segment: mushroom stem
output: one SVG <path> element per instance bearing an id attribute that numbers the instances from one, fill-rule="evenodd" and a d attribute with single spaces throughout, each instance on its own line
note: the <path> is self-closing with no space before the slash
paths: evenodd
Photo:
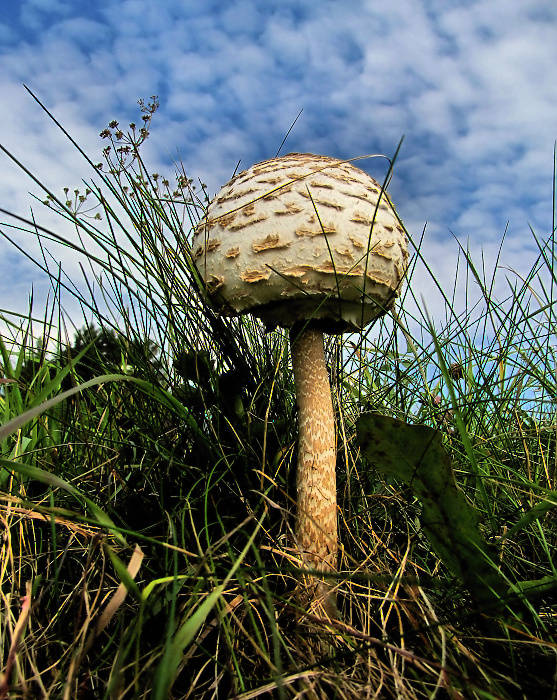
<path id="1" fill-rule="evenodd" d="M 296 539 L 306 567 L 320 571 L 336 571 L 338 546 L 337 541 L 336 450 L 335 425 L 329 378 L 325 361 L 322 331 L 296 324 L 291 330 L 290 337 L 298 413 L 299 436 L 298 445 Z M 334 595 L 329 584 L 311 577 L 305 584 L 310 604 L 319 601 L 328 614 L 334 614 L 336 610 Z"/>

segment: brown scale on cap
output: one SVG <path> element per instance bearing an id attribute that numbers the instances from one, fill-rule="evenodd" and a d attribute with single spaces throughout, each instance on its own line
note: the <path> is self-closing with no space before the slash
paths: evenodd
<path id="1" fill-rule="evenodd" d="M 323 572 L 337 570 L 336 444 L 334 418 L 329 381 L 323 350 L 323 331 L 337 333 L 361 329 L 393 304 L 407 267 L 408 259 L 406 235 L 387 195 L 373 178 L 352 164 L 324 156 L 294 153 L 256 164 L 233 178 L 210 204 L 194 235 L 195 257 L 213 303 L 225 314 L 253 313 L 268 325 L 290 328 L 291 349 L 298 411 L 299 436 L 298 447 L 296 539 L 302 562 L 308 568 Z M 330 584 L 310 576 L 305 578 L 306 601 L 314 612 L 335 613 L 334 596 Z"/>

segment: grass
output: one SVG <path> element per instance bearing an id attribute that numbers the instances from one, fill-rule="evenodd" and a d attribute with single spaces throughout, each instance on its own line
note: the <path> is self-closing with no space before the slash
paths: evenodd
<path id="1" fill-rule="evenodd" d="M 446 320 L 436 329 L 411 283 L 407 285 L 396 311 L 362 334 L 328 338 L 327 350 L 337 411 L 340 566 L 336 582 L 340 619 L 312 619 L 310 627 L 300 627 L 293 593 L 300 571 L 292 540 L 296 430 L 295 405 L 286 334 L 280 330 L 266 334 L 252 318 L 222 319 L 211 310 L 191 257 L 190 232 L 207 202 L 206 192 L 178 166 L 174 183 L 149 171 L 139 153 L 158 103 L 140 103 L 142 126 L 123 130 L 113 121 L 100 135 L 107 140 L 102 166 L 83 154 L 95 174 L 80 188 L 59 197 L 42 185 L 45 203 L 76 229 L 73 239 L 10 216 L 2 226 L 3 235 L 29 233 L 45 253 L 37 264 L 52 282 L 52 299 L 39 317 L 4 313 L 2 342 L 0 510 L 4 528 L 0 565 L 1 590 L 0 647 L 3 663 L 0 697 L 105 698 L 557 698 L 557 628 L 555 616 L 557 517 L 557 386 L 554 351 L 555 313 L 554 232 L 544 241 L 534 235 L 540 253 L 527 279 L 509 282 L 506 298 L 494 297 L 497 266 L 489 275 L 462 249 L 456 276 L 480 299 L 457 313 L 454 290 L 444 290 Z M 357 431 L 358 419 L 366 412 L 433 429 L 474 514 L 493 568 L 508 586 L 509 598 L 493 609 L 478 603 L 473 588 L 440 557 L 423 524 L 423 494 L 363 455 Z M 71 281 L 48 251 L 59 245 L 81 257 L 83 279 Z M 69 339 L 60 299 L 71 293 L 83 307 L 83 327 Z M 428 266 L 424 251 L 417 244 L 413 260 Z M 447 528 L 458 532 L 457 511 Z"/>

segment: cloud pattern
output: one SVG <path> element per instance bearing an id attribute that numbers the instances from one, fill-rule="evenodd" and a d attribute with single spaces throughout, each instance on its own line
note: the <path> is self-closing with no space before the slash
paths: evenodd
<path id="1" fill-rule="evenodd" d="M 0 11 L 0 93 L 4 102 L 1 142 L 55 189 L 90 176 L 81 160 L 26 93 L 21 84 L 27 83 L 87 151 L 98 156 L 103 144 L 97 134 L 113 117 L 124 122 L 137 119 L 136 99 L 157 94 L 161 103 L 145 153 L 154 170 L 172 172 L 174 162 L 182 159 L 190 176 L 200 177 L 214 193 L 230 176 L 240 160 L 241 168 L 274 155 L 298 111 L 304 110 L 282 150 L 321 153 L 342 158 L 381 153 L 391 156 L 402 134 L 406 136 L 389 190 L 408 228 L 417 237 L 427 221 L 428 255 L 441 281 L 454 277 L 455 245 L 452 233 L 492 261 L 508 220 L 507 264 L 526 270 L 536 250 L 527 225 L 545 237 L 551 230 L 553 151 L 557 130 L 557 40 L 557 8 L 542 1 L 399 0 L 387 6 L 368 0 L 349 1 L 271 0 L 195 1 L 101 0 L 96 3 L 76 3 L 71 0 L 8 0 Z M 0 205 L 26 215 L 31 201 L 27 192 L 39 190 L 3 157 L 0 172 Z M 1 244 L 2 264 L 0 292 L 12 305 L 37 274 Z M 357 163 L 379 180 L 385 175 L 387 160 L 374 157 Z"/>

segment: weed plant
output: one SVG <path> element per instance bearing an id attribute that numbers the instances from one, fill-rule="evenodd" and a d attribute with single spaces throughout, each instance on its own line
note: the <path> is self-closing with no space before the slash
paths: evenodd
<path id="1" fill-rule="evenodd" d="M 515 698 L 557 698 L 556 580 L 557 496 L 554 229 L 545 242 L 534 236 L 540 253 L 528 277 L 510 286 L 507 298 L 494 298 L 495 268 L 491 276 L 478 269 L 466 249 L 460 252 L 467 288 L 481 290 L 481 301 L 457 313 L 454 291 L 444 291 L 446 321 L 435 329 L 411 281 L 416 262 L 428 263 L 419 244 L 398 309 L 361 334 L 329 338 L 327 348 L 337 412 L 340 563 L 335 579 L 340 615 L 336 621 L 313 619 L 311 630 L 298 625 L 293 591 L 300 572 L 292 536 L 296 431 L 294 391 L 285 332 L 268 332 L 251 316 L 224 320 L 211 309 L 191 256 L 191 234 L 209 199 L 202 183 L 197 186 L 180 164 L 173 182 L 149 170 L 140 153 L 158 102 L 140 102 L 142 125 L 122 129 L 115 120 L 100 134 L 107 141 L 101 164 L 82 154 L 95 173 L 78 189 L 58 196 L 41 183 L 44 203 L 76 228 L 73 239 L 7 213 L 1 232 L 8 239 L 14 229 L 34 235 L 45 255 L 36 264 L 52 281 L 53 296 L 41 315 L 4 313 L 0 389 L 1 440 L 0 505 L 2 520 L 0 650 L 3 666 L 0 697 L 105 698 Z M 356 429 L 358 417 L 368 411 L 436 429 L 452 462 L 458 484 L 477 513 L 496 568 L 520 601 L 485 610 L 434 551 L 421 526 L 421 504 L 411 487 L 385 476 L 361 454 Z M 57 244 L 82 259 L 83 279 L 72 281 L 52 262 Z M 62 294 L 75 296 L 84 311 L 80 329 L 70 339 L 61 302 Z"/>

